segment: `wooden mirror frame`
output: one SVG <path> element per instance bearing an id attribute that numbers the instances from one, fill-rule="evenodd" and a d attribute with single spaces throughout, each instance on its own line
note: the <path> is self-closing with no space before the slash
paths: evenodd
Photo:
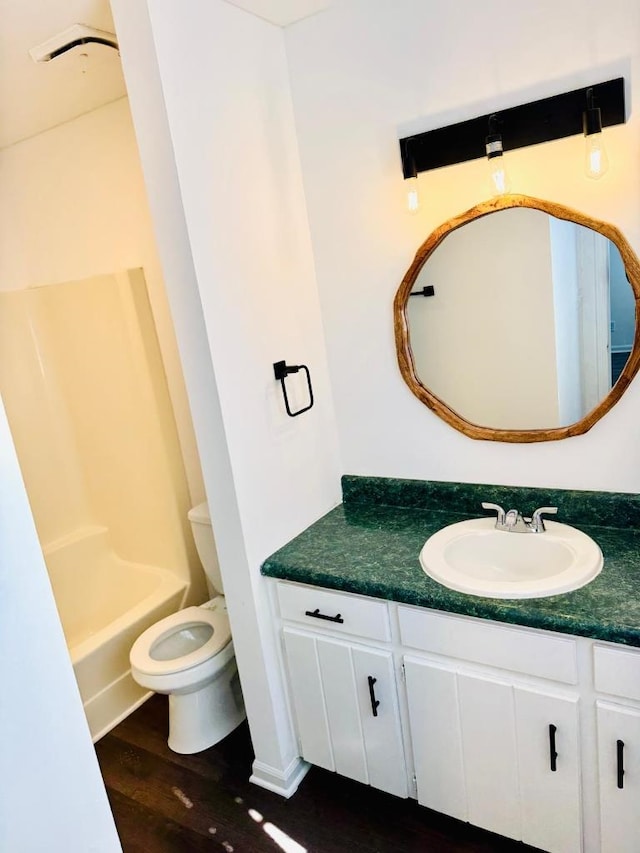
<path id="1" fill-rule="evenodd" d="M 612 408 L 626 390 L 640 367 L 640 262 L 624 236 L 617 228 L 559 204 L 522 195 L 508 194 L 477 205 L 464 213 L 447 221 L 433 231 L 419 249 L 398 290 L 394 302 L 394 322 L 396 349 L 399 366 L 403 378 L 415 396 L 448 424 L 473 439 L 520 443 L 557 440 L 585 433 Z M 615 244 L 619 251 L 635 298 L 635 332 L 632 350 L 620 376 L 607 396 L 580 420 L 568 426 L 548 429 L 514 430 L 487 427 L 472 423 L 452 409 L 425 386 L 417 376 L 409 336 L 407 313 L 409 297 L 418 276 L 426 262 L 445 237 L 468 222 L 501 210 L 520 207 L 537 209 L 560 219 L 567 220 L 599 232 Z"/>

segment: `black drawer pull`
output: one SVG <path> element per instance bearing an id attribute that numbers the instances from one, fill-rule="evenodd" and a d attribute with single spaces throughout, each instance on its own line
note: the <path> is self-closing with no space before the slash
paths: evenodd
<path id="1" fill-rule="evenodd" d="M 344 623 L 344 619 L 342 617 L 340 613 L 335 616 L 331 616 L 324 614 L 320 613 L 319 608 L 317 608 L 313 611 L 305 611 L 305 615 L 311 617 L 328 621 L 341 624 Z"/>
<path id="2" fill-rule="evenodd" d="M 374 686 L 378 680 L 372 676 L 368 676 L 368 683 L 372 712 L 373 716 L 376 717 L 378 716 L 378 706 L 380 705 L 380 701 L 376 699 L 374 688 Z"/>
<path id="3" fill-rule="evenodd" d="M 555 773 L 557 769 L 557 760 L 558 754 L 556 750 L 556 735 L 557 727 L 551 723 L 549 726 L 549 741 L 550 763 L 550 770 Z"/>
<path id="4" fill-rule="evenodd" d="M 617 740 L 616 745 L 617 767 L 617 789 L 623 789 L 624 785 L 623 777 L 625 772 L 624 769 L 624 742 L 621 740 Z"/>

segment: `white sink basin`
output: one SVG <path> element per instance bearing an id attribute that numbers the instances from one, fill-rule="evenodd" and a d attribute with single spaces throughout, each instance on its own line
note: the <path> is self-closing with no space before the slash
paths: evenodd
<path id="1" fill-rule="evenodd" d="M 598 575 L 603 565 L 603 557 L 599 547 L 589 536 L 574 528 L 560 523 L 545 521 L 545 533 L 524 533 L 495 530 L 495 518 L 482 518 L 465 521 L 443 528 L 428 539 L 420 552 L 420 563 L 425 573 L 448 588 L 478 596 L 497 598 L 527 598 L 551 596 L 577 589 L 585 585 Z"/>

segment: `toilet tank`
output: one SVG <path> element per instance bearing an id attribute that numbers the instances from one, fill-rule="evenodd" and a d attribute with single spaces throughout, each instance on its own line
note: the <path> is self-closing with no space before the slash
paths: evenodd
<path id="1" fill-rule="evenodd" d="M 188 514 L 188 518 L 191 524 L 196 548 L 204 569 L 206 577 L 213 588 L 212 592 L 221 594 L 224 592 L 209 512 L 208 504 L 205 502 L 191 509 Z"/>

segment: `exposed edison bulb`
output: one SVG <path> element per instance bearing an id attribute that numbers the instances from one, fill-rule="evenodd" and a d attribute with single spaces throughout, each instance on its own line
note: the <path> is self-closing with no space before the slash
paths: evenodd
<path id="1" fill-rule="evenodd" d="M 585 170 L 587 177 L 597 180 L 607 172 L 609 167 L 609 163 L 606 148 L 603 141 L 601 131 L 585 136 Z"/>
<path id="2" fill-rule="evenodd" d="M 499 120 L 496 114 L 489 117 L 489 134 L 485 140 L 485 148 L 488 165 L 491 191 L 492 195 L 502 195 L 510 192 L 510 182 L 503 154 L 503 146 L 502 135 L 498 131 L 498 126 Z"/>
<path id="3" fill-rule="evenodd" d="M 405 179 L 405 183 L 407 194 L 407 207 L 410 213 L 416 213 L 419 208 L 419 201 L 418 180 L 416 176 Z"/>
<path id="4" fill-rule="evenodd" d="M 489 161 L 489 174 L 491 178 L 491 189 L 494 195 L 503 195 L 509 192 L 511 185 L 509 179 L 509 174 L 505 167 L 503 157 L 495 157 Z"/>
<path id="5" fill-rule="evenodd" d="M 503 156 L 490 158 L 488 162 L 489 166 L 490 181 L 491 189 L 493 195 L 502 195 L 510 192 L 510 182 L 508 173 L 505 164 Z"/>

